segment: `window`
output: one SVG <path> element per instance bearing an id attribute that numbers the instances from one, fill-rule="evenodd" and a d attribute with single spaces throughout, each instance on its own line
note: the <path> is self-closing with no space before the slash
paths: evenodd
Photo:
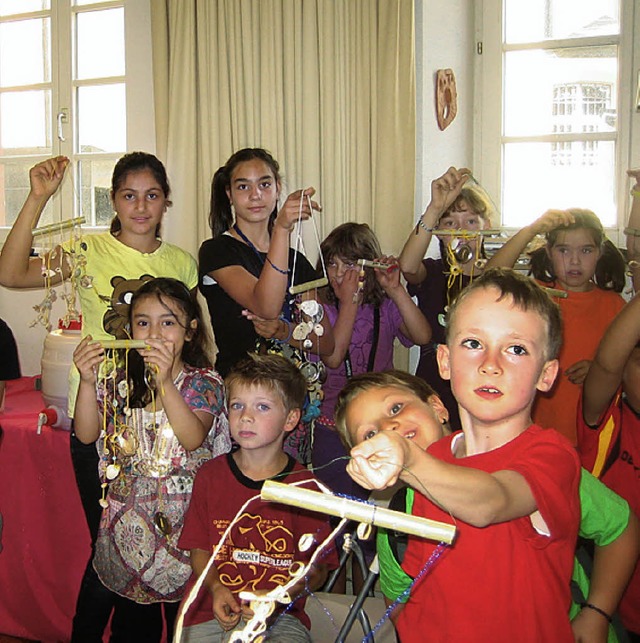
<path id="1" fill-rule="evenodd" d="M 61 154 L 68 156 L 72 163 L 58 199 L 51 200 L 41 219 L 41 224 L 83 215 L 88 226 L 106 226 L 113 216 L 109 196 L 111 172 L 116 161 L 125 151 L 132 149 L 154 150 L 150 29 L 148 0 L 104 1 L 76 0 L 4 0 L 0 4 L 0 226 L 11 226 L 29 190 L 28 170 L 37 162 L 51 156 Z"/>
<path id="2" fill-rule="evenodd" d="M 549 208 L 584 207 L 594 210 L 608 228 L 618 227 L 624 218 L 628 205 L 624 172 L 629 165 L 631 91 L 620 79 L 632 77 L 633 0 L 528 0 L 485 0 L 481 13 L 483 54 L 477 58 L 481 92 L 480 132 L 476 161 L 483 183 L 499 202 L 504 226 L 518 228 L 533 220 Z"/>

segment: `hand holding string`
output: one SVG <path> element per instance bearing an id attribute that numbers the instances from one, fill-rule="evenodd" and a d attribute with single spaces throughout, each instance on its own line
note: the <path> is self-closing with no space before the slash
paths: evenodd
<path id="1" fill-rule="evenodd" d="M 150 366 L 155 373 L 156 385 L 161 392 L 164 390 L 164 386 L 173 382 L 173 367 L 175 358 L 174 353 L 174 343 L 156 338 L 146 338 L 147 347 L 139 351 L 143 358 L 146 365 Z"/>
<path id="2" fill-rule="evenodd" d="M 351 459 L 347 465 L 347 472 L 358 484 L 369 489 L 383 489 L 394 485 L 411 458 L 411 442 L 393 431 L 381 431 L 370 439 L 364 441 L 353 448 L 350 453 Z"/>
<path id="3" fill-rule="evenodd" d="M 282 227 L 291 233 L 299 219 L 306 220 L 312 216 L 314 210 L 319 212 L 323 209 L 316 201 L 310 200 L 316 191 L 312 186 L 303 190 L 298 190 L 290 194 L 281 208 L 278 213 L 274 225 Z"/>
<path id="4" fill-rule="evenodd" d="M 431 186 L 431 201 L 425 211 L 425 216 L 430 209 L 436 214 L 437 218 L 432 223 L 437 225 L 437 220 L 451 205 L 459 195 L 464 185 L 471 176 L 471 171 L 466 168 L 457 169 L 451 166 L 443 175 L 432 181 Z"/>
<path id="5" fill-rule="evenodd" d="M 63 178 L 66 168 L 69 163 L 69 159 L 64 156 L 57 156 L 41 162 L 32 167 L 29 172 L 31 195 L 37 198 L 46 199 L 53 195 L 58 188 Z"/>

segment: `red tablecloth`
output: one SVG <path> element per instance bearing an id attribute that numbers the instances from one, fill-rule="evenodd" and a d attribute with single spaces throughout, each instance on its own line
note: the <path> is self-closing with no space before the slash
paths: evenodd
<path id="1" fill-rule="evenodd" d="M 69 432 L 44 426 L 41 434 L 37 435 L 37 415 L 44 405 L 40 393 L 34 389 L 35 377 L 7 382 L 5 412 L 0 415 L 0 423 L 4 432 L 0 448 L 0 510 L 4 523 L 0 556 L 0 633 L 33 639 L 47 643 L 68 642 L 81 578 L 90 553 L 90 539 L 75 481 L 69 450 Z"/>

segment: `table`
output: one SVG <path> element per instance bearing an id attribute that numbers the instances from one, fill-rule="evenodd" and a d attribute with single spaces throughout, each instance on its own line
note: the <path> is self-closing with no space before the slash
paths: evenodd
<path id="1" fill-rule="evenodd" d="M 90 554 L 90 539 L 74 477 L 69 448 L 69 432 L 44 426 L 41 434 L 37 434 L 37 416 L 44 406 L 40 392 L 35 389 L 35 376 L 7 382 L 5 410 L 0 416 L 3 436 L 0 446 L 0 512 L 3 516 L 2 549 L 0 553 L 0 633 L 37 640 L 43 643 L 57 643 L 69 640 L 76 599 L 82 575 Z"/>

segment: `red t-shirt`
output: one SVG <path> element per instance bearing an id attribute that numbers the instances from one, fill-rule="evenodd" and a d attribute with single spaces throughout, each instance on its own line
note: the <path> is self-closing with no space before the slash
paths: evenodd
<path id="1" fill-rule="evenodd" d="M 581 411 L 578 415 L 578 448 L 583 466 L 611 489 L 627 500 L 633 511 L 640 517 L 640 419 L 624 400 L 620 389 L 601 419 L 599 425 L 591 428 L 585 422 Z M 625 627 L 635 633 L 640 634 L 640 562 L 636 567 L 619 607 L 619 612 Z"/>
<path id="2" fill-rule="evenodd" d="M 527 516 L 479 529 L 458 520 L 456 540 L 412 588 L 409 600 L 399 618 L 398 629 L 402 643 L 465 641 L 479 643 L 561 641 L 574 642 L 568 615 L 570 603 L 570 583 L 580 512 L 578 489 L 580 476 L 578 457 L 569 442 L 555 431 L 532 426 L 512 441 L 490 452 L 457 459 L 452 454 L 452 442 L 460 433 L 442 439 L 429 448 L 429 453 L 446 462 L 489 472 L 508 470 L 519 472 L 530 486 L 541 514 L 550 532 L 550 537 L 537 533 Z M 403 564 L 404 570 L 415 579 L 437 545 L 424 539 L 410 537 Z M 416 492 L 413 514 L 448 523 L 454 519 L 422 495 Z"/>
<path id="3" fill-rule="evenodd" d="M 282 504 L 262 501 L 259 497 L 263 482 L 249 479 L 238 468 L 231 453 L 210 460 L 201 467 L 196 476 L 191 500 L 178 546 L 186 550 L 197 549 L 212 552 L 227 528 L 245 502 L 257 495 L 237 520 L 219 554 L 216 566 L 222 582 L 236 594 L 244 590 L 272 589 L 290 580 L 288 569 L 294 561 L 307 562 L 317 547 L 313 546 L 303 553 L 298 548 L 299 538 L 305 534 L 313 534 L 317 545 L 324 541 L 330 532 L 329 522 L 325 515 L 305 511 Z M 185 617 L 186 626 L 213 620 L 212 597 L 206 589 L 202 589 Z M 275 479 L 281 482 L 290 483 L 313 479 L 309 472 L 290 457 L 287 466 Z M 304 610 L 305 599 L 298 599 L 286 613 L 296 617 L 309 629 L 310 621 Z M 337 567 L 337 554 L 332 544 L 318 562 L 326 563 L 331 568 Z M 317 491 L 315 483 L 311 482 L 304 486 Z M 276 614 L 284 610 L 284 606 L 276 608 Z M 192 577 L 187 593 L 196 580 Z"/>

